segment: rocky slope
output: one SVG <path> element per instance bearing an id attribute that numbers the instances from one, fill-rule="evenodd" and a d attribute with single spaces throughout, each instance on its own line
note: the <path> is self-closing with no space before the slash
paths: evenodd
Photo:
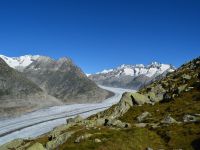
<path id="1" fill-rule="evenodd" d="M 107 110 L 92 116 L 85 120 L 78 116 L 75 118 L 67 119 L 67 124 L 56 128 L 52 131 L 35 139 L 24 140 L 20 139 L 6 144 L 1 147 L 3 149 L 13 148 L 18 149 L 31 149 L 39 147 L 42 149 L 81 149 L 93 149 L 102 150 L 100 149 L 110 150 L 114 149 L 121 150 L 125 149 L 136 150 L 169 149 L 198 150 L 200 146 L 200 99 L 200 57 L 182 66 L 174 72 L 142 89 L 136 93 L 124 93 L 120 102 Z"/>
<path id="2" fill-rule="evenodd" d="M 83 73 L 81 69 L 74 64 L 71 59 L 67 58 L 60 58 L 59 60 L 55 60 L 49 57 L 36 55 L 32 56 L 33 55 L 27 55 L 19 57 L 8 57 L 0 54 L 0 58 L 4 59 L 5 62 L 11 67 L 23 73 L 27 78 L 33 82 L 48 94 L 56 98 L 61 100 L 62 102 L 73 103 L 99 102 L 103 100 L 112 95 L 113 94 L 109 92 L 100 88 Z"/>
<path id="3" fill-rule="evenodd" d="M 118 87 L 135 89 L 139 89 L 147 85 L 156 80 L 157 80 L 158 75 L 160 77 L 164 77 L 168 72 L 172 72 L 176 69 L 172 66 L 167 64 L 162 64 L 155 62 L 154 62 L 149 65 L 145 66 L 143 64 L 131 65 L 123 65 L 114 69 L 105 70 L 101 72 L 97 73 L 93 75 L 89 75 L 89 78 L 99 84 L 113 87 Z"/>
<path id="4" fill-rule="evenodd" d="M 71 59 L 67 58 L 62 58 L 56 61 L 48 57 L 40 57 L 24 69 L 23 72 L 27 77 L 28 78 L 39 86 L 49 94 L 63 101 L 64 102 L 81 103 L 90 102 L 96 102 L 101 101 L 105 99 L 111 95 L 111 93 L 98 87 L 94 82 L 87 78 L 87 76 L 82 72 L 80 68 L 75 65 L 74 64 Z"/>
<path id="5" fill-rule="evenodd" d="M 21 113 L 21 112 L 25 112 L 33 110 L 37 108 L 40 108 L 44 106 L 49 106 L 61 104 L 59 101 L 43 92 L 41 88 L 39 88 L 36 84 L 29 80 L 20 72 L 19 72 L 8 66 L 4 60 L 0 58 L 0 103 L 1 101 L 0 110 L 0 118 L 6 117 L 8 115 L 14 116 Z"/>

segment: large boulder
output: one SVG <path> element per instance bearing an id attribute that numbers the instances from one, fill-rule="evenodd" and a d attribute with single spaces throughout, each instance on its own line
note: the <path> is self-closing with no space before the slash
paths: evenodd
<path id="1" fill-rule="evenodd" d="M 137 93 L 133 93 L 132 95 L 131 93 L 131 97 L 130 95 L 131 99 L 132 105 L 141 105 L 145 103 L 151 103 L 149 99 L 149 98 L 144 95 Z"/>
<path id="2" fill-rule="evenodd" d="M 109 109 L 109 111 L 100 112 L 98 115 L 100 115 L 101 118 L 106 118 L 113 119 L 117 118 L 121 116 L 125 113 L 132 107 L 136 105 L 141 105 L 146 103 L 150 103 L 151 105 L 151 103 L 150 99 L 146 96 L 142 94 L 138 93 L 133 93 L 125 92 L 122 96 L 122 97 L 119 103 L 113 106 Z"/>
<path id="3" fill-rule="evenodd" d="M 42 144 L 37 142 L 38 143 L 35 143 L 26 149 L 29 150 L 46 150 L 43 146 Z"/>
<path id="4" fill-rule="evenodd" d="M 163 97 L 166 92 L 166 90 L 161 86 L 163 85 L 159 84 L 154 87 L 150 87 L 149 89 L 151 90 L 149 91 L 145 94 L 147 98 L 148 97 L 149 98 L 151 102 L 158 102 L 163 100 Z"/>
<path id="5" fill-rule="evenodd" d="M 50 140 L 52 141 L 47 142 L 46 146 L 47 150 L 50 150 L 55 149 L 60 145 L 66 142 L 68 138 L 70 138 L 73 133 L 74 135 L 75 131 L 69 131 L 71 132 L 66 132 L 58 136 L 54 139 Z"/>

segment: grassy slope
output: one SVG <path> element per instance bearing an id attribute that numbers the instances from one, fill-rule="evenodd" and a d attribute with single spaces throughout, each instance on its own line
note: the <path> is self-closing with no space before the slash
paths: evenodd
<path id="1" fill-rule="evenodd" d="M 144 122 L 151 123 L 159 123 L 163 118 L 165 116 L 169 114 L 175 119 L 178 121 L 183 121 L 183 116 L 186 114 L 196 114 L 196 113 L 200 114 L 200 92 L 195 89 L 194 90 L 188 93 L 184 93 L 173 101 L 166 103 L 158 103 L 153 106 L 149 105 L 145 105 L 141 107 L 134 107 L 132 108 L 125 114 L 120 118 L 123 121 L 131 123 L 137 123 L 136 118 L 138 116 L 145 111 L 146 111 L 150 112 L 152 116 Z M 163 126 L 159 128 L 154 129 L 150 127 L 147 127 L 148 130 L 152 131 L 158 135 L 165 141 L 167 147 L 171 149 L 173 148 L 194 149 L 194 145 L 191 144 L 196 140 L 200 139 L 200 124 L 198 123 L 191 123 L 189 124 L 183 123 L 179 125 L 177 124 L 176 124 L 168 126 Z"/>
<path id="2" fill-rule="evenodd" d="M 159 127 L 154 129 L 150 127 L 142 128 L 133 127 L 130 129 L 126 129 L 116 130 L 104 127 L 100 127 L 101 130 L 96 129 L 92 129 L 88 130 L 84 129 L 74 135 L 64 144 L 59 149 L 68 149 L 72 150 L 85 149 L 110 150 L 124 150 L 128 149 L 135 150 L 143 150 L 149 147 L 156 149 L 162 148 L 165 149 L 176 149 L 180 148 L 189 150 L 195 149 L 195 145 L 197 148 L 197 143 L 199 143 L 200 135 L 200 123 L 182 123 L 181 125 L 177 124 L 166 126 Z M 182 119 L 185 114 L 189 114 L 200 113 L 200 99 L 195 96 L 200 96 L 200 92 L 195 89 L 188 93 L 184 93 L 174 101 L 167 103 L 158 103 L 154 106 L 148 105 L 144 105 L 140 107 L 133 107 L 125 114 L 119 119 L 125 122 L 128 122 L 132 124 L 137 123 L 136 117 L 145 111 L 151 112 L 152 117 L 144 122 L 151 123 L 157 123 L 161 121 L 165 115 L 169 114 L 178 121 L 182 121 Z M 78 144 L 74 143 L 75 138 L 83 134 L 84 133 L 95 133 L 96 135 L 91 137 L 89 140 L 86 140 Z M 104 141 L 101 143 L 95 143 L 93 139 L 98 138 Z"/>

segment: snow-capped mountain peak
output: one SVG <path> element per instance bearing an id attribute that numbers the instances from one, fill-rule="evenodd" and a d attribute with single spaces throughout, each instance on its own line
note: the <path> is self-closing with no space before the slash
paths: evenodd
<path id="1" fill-rule="evenodd" d="M 163 77 L 169 72 L 171 72 L 175 70 L 175 69 L 172 65 L 168 64 L 164 64 L 156 62 L 153 62 L 148 65 L 139 64 L 131 65 L 126 65 L 124 64 L 120 66 L 113 69 L 104 70 L 95 74 L 89 75 L 88 77 L 92 80 L 96 82 L 97 84 L 114 87 L 129 88 L 138 89 L 146 85 L 147 85 L 153 81 Z"/>
<path id="2" fill-rule="evenodd" d="M 140 75 L 144 75 L 148 77 L 152 77 L 152 76 L 161 74 L 165 72 L 166 71 L 173 72 L 175 68 L 173 67 L 169 64 L 162 64 L 158 62 L 153 62 L 148 65 L 139 64 L 131 65 L 126 65 L 124 64 L 114 69 L 106 69 L 101 72 L 95 73 L 98 74 L 109 74 L 113 76 L 114 74 L 116 77 L 123 76 L 131 76 L 136 77 Z"/>
<path id="3" fill-rule="evenodd" d="M 26 55 L 18 57 L 8 57 L 4 55 L 0 55 L 0 59 L 1 58 L 11 67 L 16 69 L 16 68 L 20 69 L 18 68 L 22 69 L 26 67 L 31 64 L 34 60 L 36 60 L 41 56 L 39 55 Z"/>

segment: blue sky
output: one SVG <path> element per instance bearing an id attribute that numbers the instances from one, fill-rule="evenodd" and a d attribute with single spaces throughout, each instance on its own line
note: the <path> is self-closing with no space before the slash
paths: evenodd
<path id="1" fill-rule="evenodd" d="M 198 0 L 146 0 L 71 0 L 15 0 L 0 0 L 0 53 L 9 56 L 18 56 L 28 54 L 34 54 L 47 55 L 56 59 L 60 57 L 67 56 L 72 58 L 76 64 L 80 66 L 86 73 L 92 73 L 117 66 L 123 64 L 129 64 L 142 63 L 147 64 L 153 61 L 158 61 L 164 63 L 170 63 L 177 67 L 181 64 L 200 55 L 200 1 Z"/>

